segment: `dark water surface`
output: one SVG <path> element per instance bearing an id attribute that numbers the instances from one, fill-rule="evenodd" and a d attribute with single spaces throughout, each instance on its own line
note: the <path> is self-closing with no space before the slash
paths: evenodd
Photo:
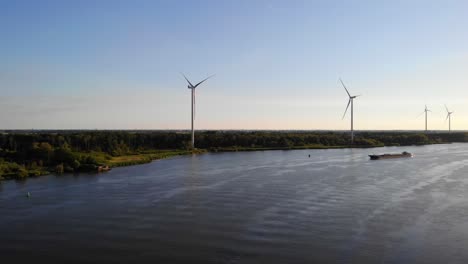
<path id="1" fill-rule="evenodd" d="M 24 182 L 7 181 L 0 184 L 0 258 L 3 263 L 72 263 L 350 263 L 468 263 L 468 143 L 417 147 L 362 149 L 273 151 L 208 154 L 173 158 L 144 165 L 115 169 L 107 174 L 50 176 L 31 179 Z M 414 158 L 373 161 L 368 160 L 367 154 L 389 152 L 400 152 L 405 150 L 414 153 Z M 27 192 L 31 192 L 32 198 L 26 198 Z"/>

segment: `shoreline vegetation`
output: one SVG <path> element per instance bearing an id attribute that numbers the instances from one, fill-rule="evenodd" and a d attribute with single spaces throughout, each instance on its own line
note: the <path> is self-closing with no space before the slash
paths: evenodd
<path id="1" fill-rule="evenodd" d="M 349 132 L 285 131 L 203 131 L 196 134 L 196 143 L 197 149 L 190 149 L 190 134 L 186 131 L 10 131 L 0 132 L 0 180 L 13 179 L 19 180 L 53 173 L 60 174 L 67 172 L 93 172 L 104 171 L 110 168 L 148 163 L 155 160 L 181 155 L 212 152 L 253 151 L 277 150 L 313 149 L 359 148 L 368 148 L 388 146 L 398 146 L 421 145 L 461 142 L 468 142 L 468 132 L 433 132 L 429 133 L 413 132 L 357 132 L 354 143 L 350 143 Z"/>

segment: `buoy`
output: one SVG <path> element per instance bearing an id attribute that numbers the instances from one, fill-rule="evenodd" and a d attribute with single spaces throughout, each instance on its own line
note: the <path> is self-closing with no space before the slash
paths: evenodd
<path id="1" fill-rule="evenodd" d="M 27 195 L 28 198 L 32 197 L 31 196 L 30 192 L 28 192 Z"/>
<path id="2" fill-rule="evenodd" d="M 308 157 L 310 158 L 311 155 L 309 153 Z"/>

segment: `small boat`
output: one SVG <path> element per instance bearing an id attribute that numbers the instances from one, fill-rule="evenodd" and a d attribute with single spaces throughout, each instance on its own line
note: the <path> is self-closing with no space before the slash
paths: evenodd
<path id="1" fill-rule="evenodd" d="M 401 153 L 391 154 L 373 155 L 369 155 L 370 159 L 373 160 L 386 159 L 397 158 L 410 157 L 414 156 L 410 153 L 405 151 Z"/>

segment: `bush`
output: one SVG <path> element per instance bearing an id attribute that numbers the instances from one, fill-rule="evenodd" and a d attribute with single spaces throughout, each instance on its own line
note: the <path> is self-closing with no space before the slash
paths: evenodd
<path id="1" fill-rule="evenodd" d="M 2 161 L 4 162 L 0 162 L 0 177 L 3 178 L 9 178 L 22 179 L 27 177 L 28 176 L 28 172 L 25 167 L 16 163 L 12 162 L 8 162 Z"/>

